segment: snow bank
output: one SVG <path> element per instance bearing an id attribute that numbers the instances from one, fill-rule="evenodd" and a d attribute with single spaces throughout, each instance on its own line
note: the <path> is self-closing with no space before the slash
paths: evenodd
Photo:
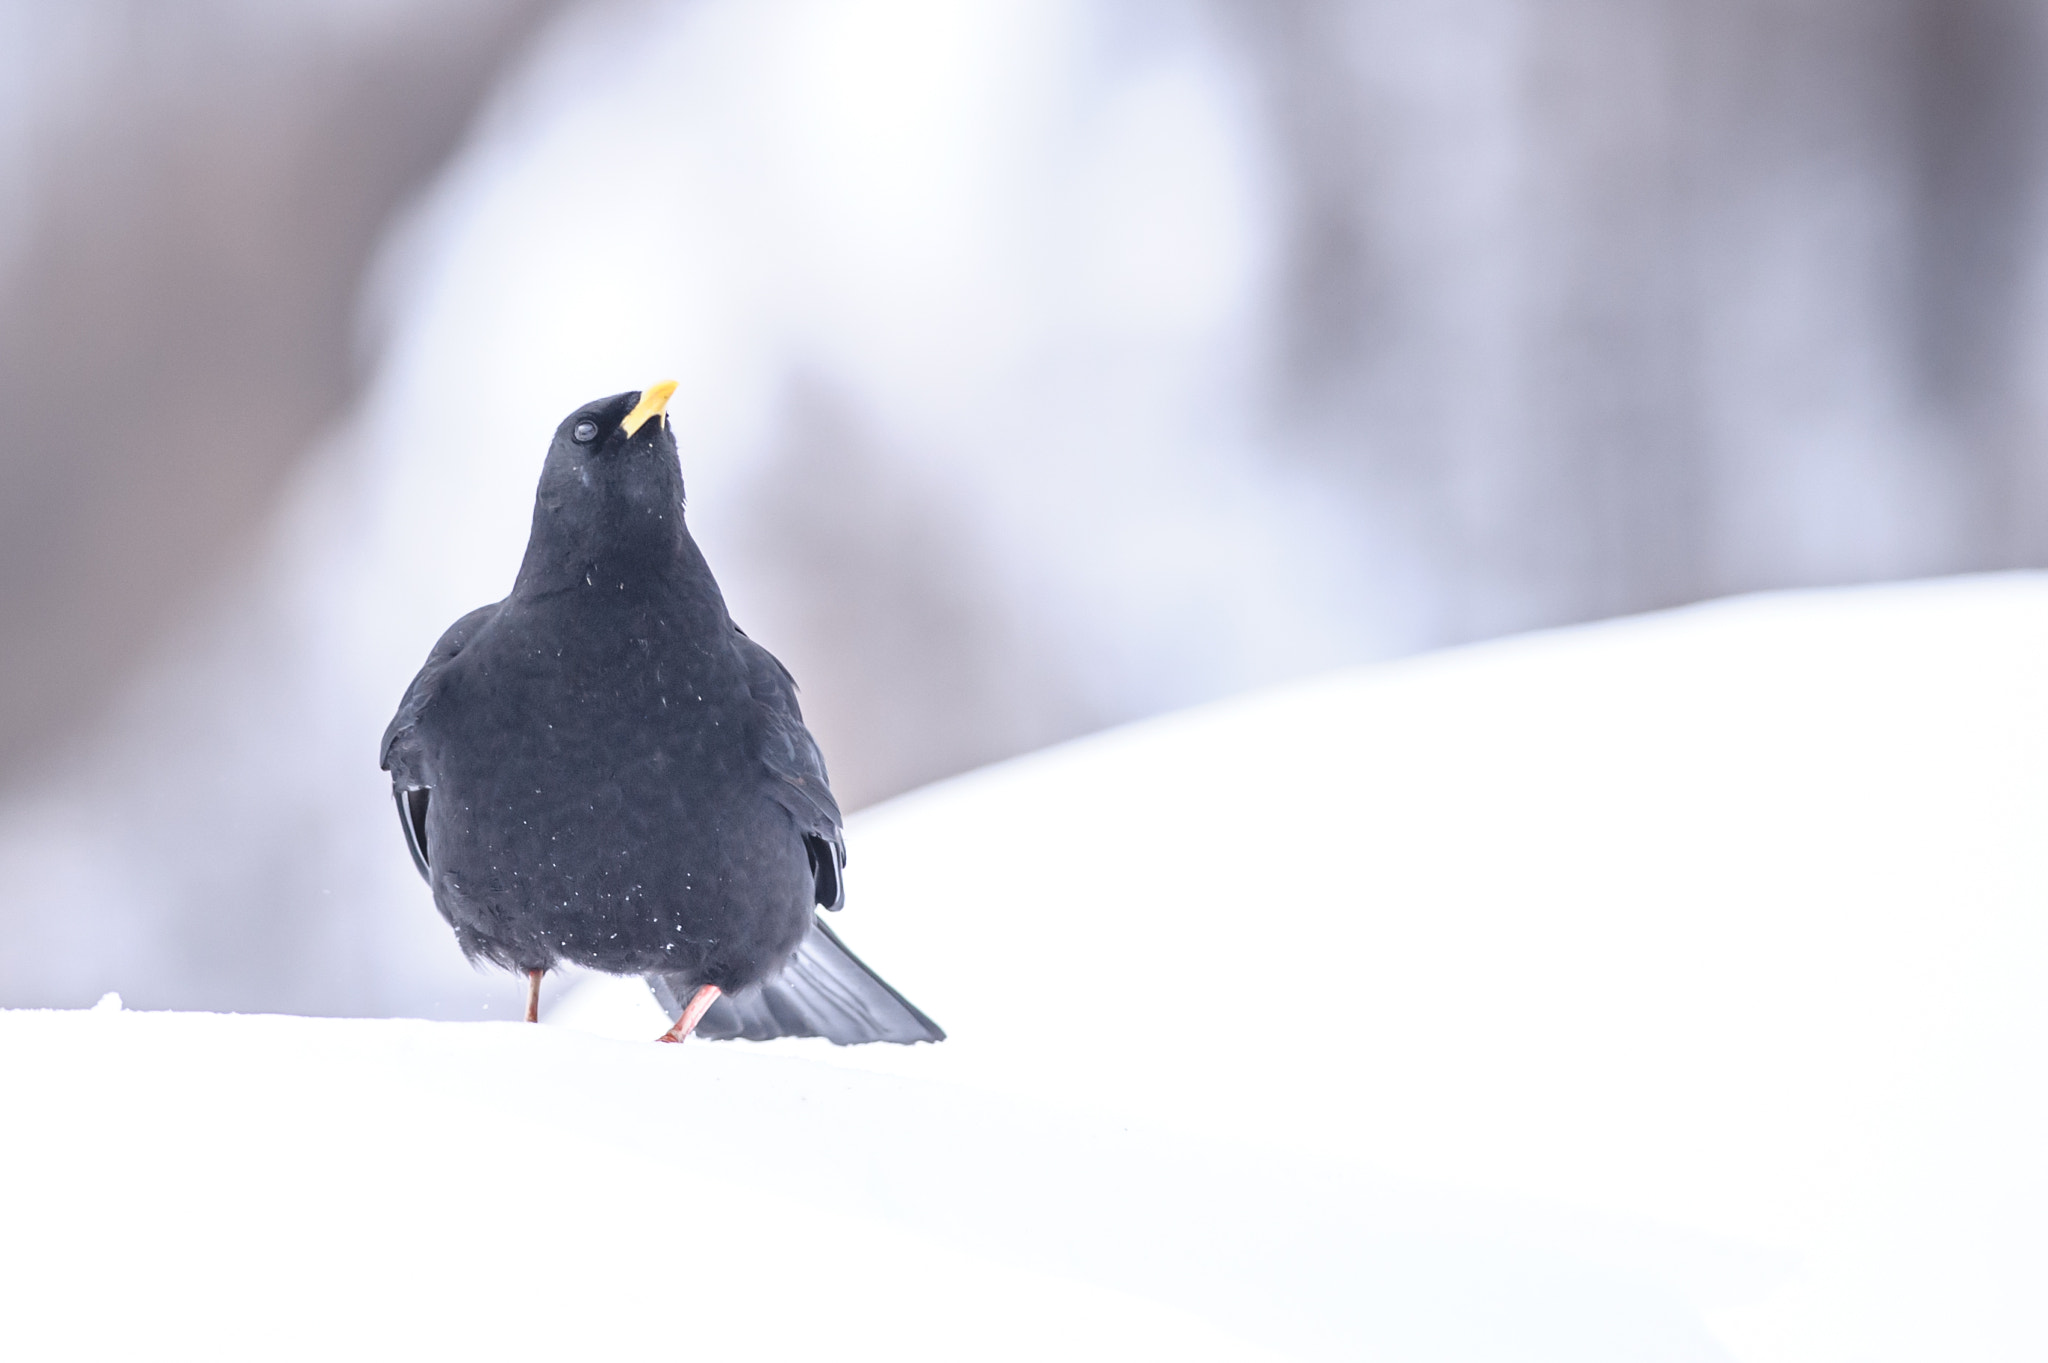
<path id="1" fill-rule="evenodd" d="M 0 1249 L 11 1356 L 220 1358 L 651 1356 L 1044 1358 L 1082 1337 L 1120 1355 L 1235 1359 L 1267 1356 L 1181 1311 L 983 1254 L 886 1215 L 890 1188 L 929 1139 L 918 1086 L 853 1082 L 820 1067 L 704 1047 L 691 1053 L 513 1025 L 170 1014 L 16 1012 L 1 1022 L 10 1108 L 8 1230 Z"/>
<path id="2" fill-rule="evenodd" d="M 193 1357 L 360 1350 L 738 1347 L 775 1356 L 999 1356 L 1004 1349 L 1098 1356 L 1865 1359 L 2041 1357 L 2048 1134 L 2048 878 L 2039 835 L 2048 807 L 2048 578 L 2019 576 L 1745 600 L 1507 641 L 1359 671 L 1131 727 L 928 788 L 854 820 L 847 940 L 953 1033 L 941 1047 L 647 1046 L 657 1020 L 636 985 L 592 980 L 557 1006 L 547 1027 L 85 1013 L 0 1015 L 13 1199 L 1 1292 L 51 1357 L 197 1341 Z"/>

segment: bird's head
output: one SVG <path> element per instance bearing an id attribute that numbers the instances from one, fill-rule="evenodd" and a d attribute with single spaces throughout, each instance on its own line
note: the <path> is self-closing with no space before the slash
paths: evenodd
<path id="1" fill-rule="evenodd" d="M 615 457 L 639 450 L 660 454 L 674 451 L 674 440 L 664 411 L 678 384 L 667 379 L 642 391 L 621 393 L 582 405 L 561 422 L 555 434 L 552 452 L 571 454 L 573 464 Z"/>
<path id="2" fill-rule="evenodd" d="M 617 503 L 640 503 L 658 506 L 681 499 L 680 467 L 675 440 L 664 411 L 678 384 L 665 380 L 639 392 L 624 392 L 583 404 L 562 420 L 556 430 L 541 479 L 540 496 L 542 503 L 612 505 L 614 511 L 625 509 Z"/>
<path id="3" fill-rule="evenodd" d="M 528 568 L 581 572 L 600 558 L 659 561 L 672 556 L 682 535 L 683 485 L 676 443 L 664 411 L 678 384 L 665 380 L 639 392 L 625 392 L 580 405 L 558 425 L 538 486 Z"/>

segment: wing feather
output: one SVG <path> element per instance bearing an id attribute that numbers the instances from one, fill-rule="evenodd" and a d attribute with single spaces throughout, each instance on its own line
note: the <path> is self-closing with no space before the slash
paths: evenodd
<path id="1" fill-rule="evenodd" d="M 380 749 L 380 768 L 391 772 L 394 798 L 409 851 L 420 874 L 431 883 L 427 825 L 430 790 L 422 748 L 415 726 L 435 697 L 448 668 L 471 638 L 497 615 L 503 602 L 484 606 L 463 616 L 441 636 L 406 692 L 383 737 Z"/>
<path id="2" fill-rule="evenodd" d="M 802 719 L 793 678 L 774 655 L 734 626 L 734 646 L 746 668 L 750 692 L 757 706 L 759 758 L 775 778 L 770 794 L 793 816 L 810 853 L 818 903 L 829 910 L 838 910 L 844 903 L 843 870 L 846 860 L 841 811 L 831 791 L 823 756 Z"/>

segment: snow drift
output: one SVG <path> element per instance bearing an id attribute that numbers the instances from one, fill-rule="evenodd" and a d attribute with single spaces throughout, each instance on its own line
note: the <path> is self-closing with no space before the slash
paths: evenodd
<path id="1" fill-rule="evenodd" d="M 645 1044 L 661 1023 L 636 983 L 589 980 L 555 1007 L 552 1027 L 116 1013 L 0 1015 L 10 1201 L 2 1283 L 14 1335 L 50 1358 L 135 1351 L 214 1358 L 361 1352 L 739 1349 L 770 1357 L 954 1356 L 1847 1359 L 2039 1357 L 2048 1135 L 2048 877 L 2038 832 L 2048 811 L 2048 578 L 2016 576 L 1742 600 L 1377 666 L 1133 726 L 927 788 L 854 820 L 847 940 L 950 1031 L 937 1048 Z"/>

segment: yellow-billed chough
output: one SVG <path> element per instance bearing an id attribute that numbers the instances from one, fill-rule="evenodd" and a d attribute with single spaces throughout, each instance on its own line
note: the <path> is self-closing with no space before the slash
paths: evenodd
<path id="1" fill-rule="evenodd" d="M 526 553 L 509 596 L 460 618 L 435 645 L 384 735 L 382 750 L 409 850 L 466 955 L 528 974 L 528 1020 L 536 1018 L 540 977 L 559 962 L 645 977 L 677 1024 L 661 1038 L 821 1036 L 838 1043 L 939 1041 L 942 1031 L 851 954 L 813 909 L 844 903 L 842 820 L 817 746 L 803 723 L 790 673 L 731 621 L 716 581 L 686 526 L 680 458 L 664 412 L 673 382 L 588 403 L 560 423 L 542 470 Z"/>

